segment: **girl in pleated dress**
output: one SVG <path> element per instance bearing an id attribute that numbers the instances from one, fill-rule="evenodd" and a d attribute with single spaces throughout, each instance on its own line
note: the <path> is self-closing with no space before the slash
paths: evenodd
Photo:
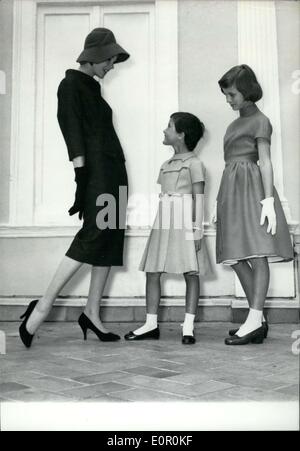
<path id="1" fill-rule="evenodd" d="M 293 250 L 287 224 L 278 194 L 273 184 L 273 171 L 270 154 L 272 127 L 270 121 L 256 106 L 256 102 L 262 98 L 262 90 L 252 69 L 246 65 L 232 67 L 219 81 L 219 85 L 232 109 L 239 112 L 239 117 L 228 126 L 224 139 L 224 152 L 225 166 L 217 198 L 216 220 L 217 224 L 216 257 L 218 263 L 229 264 L 237 275 L 245 292 L 249 305 L 249 312 L 245 323 L 238 329 L 229 331 L 230 336 L 224 340 L 227 345 L 242 345 L 250 343 L 262 343 L 268 332 L 268 325 L 263 315 L 263 309 L 269 284 L 269 261 L 290 261 L 293 257 Z"/>
<path id="2" fill-rule="evenodd" d="M 193 333 L 195 316 L 199 298 L 199 276 L 209 272 L 207 254 L 203 240 L 203 221 L 205 170 L 201 161 L 194 151 L 197 144 L 204 132 L 204 125 L 198 118 L 189 113 L 173 113 L 170 118 L 168 126 L 164 132 L 164 144 L 173 146 L 174 155 L 162 165 L 159 173 L 158 182 L 161 186 L 160 200 L 157 215 L 147 243 L 139 269 L 146 272 L 146 304 L 147 314 L 145 324 L 136 330 L 125 335 L 126 340 L 159 339 L 160 333 L 157 321 L 157 316 L 161 292 L 160 279 L 162 273 L 183 274 L 186 282 L 186 311 L 182 333 L 182 344 L 195 344 L 195 338 Z"/>

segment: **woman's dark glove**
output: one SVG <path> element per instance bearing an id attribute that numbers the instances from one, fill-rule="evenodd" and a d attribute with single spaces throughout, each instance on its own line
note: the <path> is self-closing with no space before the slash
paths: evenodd
<path id="1" fill-rule="evenodd" d="M 78 212 L 79 214 L 79 219 L 82 219 L 84 207 L 85 197 L 87 182 L 87 170 L 85 166 L 81 166 L 83 167 L 79 167 L 75 168 L 75 181 L 77 185 L 76 191 L 75 194 L 75 200 L 73 205 L 68 211 L 70 216 L 71 216 Z"/>

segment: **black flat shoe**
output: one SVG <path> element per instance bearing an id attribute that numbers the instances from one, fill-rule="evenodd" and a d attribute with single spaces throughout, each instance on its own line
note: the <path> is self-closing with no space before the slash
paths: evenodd
<path id="1" fill-rule="evenodd" d="M 182 344 L 187 344 L 187 345 L 191 344 L 195 344 L 196 341 L 194 336 L 189 335 L 186 335 L 182 336 Z"/>
<path id="2" fill-rule="evenodd" d="M 160 334 L 159 327 L 156 328 L 143 334 L 138 335 L 134 334 L 135 333 L 131 331 L 124 336 L 125 340 L 133 341 L 135 340 L 154 339 L 158 339 L 160 338 Z"/>
<path id="3" fill-rule="evenodd" d="M 262 321 L 262 326 L 264 329 L 264 338 L 267 338 L 269 328 L 268 323 L 269 322 L 265 321 L 263 323 Z M 232 336 L 236 334 L 239 329 L 233 329 L 229 330 L 229 335 Z"/>
<path id="4" fill-rule="evenodd" d="M 251 343 L 259 344 L 263 343 L 264 337 L 264 329 L 262 325 L 261 327 L 249 333 L 244 336 L 240 337 L 236 335 L 234 335 L 230 337 L 225 338 L 225 344 L 228 345 L 245 345 Z"/>
<path id="5" fill-rule="evenodd" d="M 99 339 L 101 341 L 105 341 L 107 342 L 112 341 L 116 341 L 120 339 L 120 336 L 116 334 L 109 332 L 110 333 L 105 333 L 99 330 L 92 322 L 83 312 L 78 319 L 78 323 L 82 330 L 84 336 L 84 340 L 88 339 L 87 338 L 87 330 L 89 329 L 94 332 Z"/>
<path id="6" fill-rule="evenodd" d="M 34 335 L 31 334 L 27 331 L 26 326 L 28 320 L 31 314 L 39 300 L 35 300 L 31 301 L 27 308 L 27 309 L 24 314 L 21 315 L 20 318 L 21 319 L 25 318 L 19 328 L 19 334 L 22 341 L 24 345 L 28 348 L 30 348 Z"/>

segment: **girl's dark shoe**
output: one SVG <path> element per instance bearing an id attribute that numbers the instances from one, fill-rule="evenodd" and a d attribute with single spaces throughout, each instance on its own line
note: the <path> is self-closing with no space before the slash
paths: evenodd
<path id="1" fill-rule="evenodd" d="M 135 340 L 154 339 L 159 339 L 160 335 L 159 327 L 156 328 L 143 334 L 138 335 L 134 334 L 135 333 L 131 331 L 124 336 L 125 340 L 133 341 Z"/>
<path id="2" fill-rule="evenodd" d="M 116 334 L 110 332 L 108 333 L 101 332 L 83 312 L 78 319 L 78 323 L 82 330 L 83 331 L 84 339 L 85 341 L 87 338 L 87 330 L 89 329 L 94 332 L 101 341 L 116 341 L 120 339 L 120 336 Z"/>
<path id="3" fill-rule="evenodd" d="M 264 329 L 264 338 L 267 338 L 269 327 L 267 321 L 263 321 L 265 322 L 262 322 L 262 326 Z M 233 329 L 229 330 L 229 335 L 232 336 L 236 334 L 239 329 Z"/>
<path id="4" fill-rule="evenodd" d="M 240 337 L 238 335 L 234 335 L 231 337 L 225 338 L 225 344 L 228 345 L 245 345 L 251 343 L 259 344 L 263 343 L 264 337 L 264 329 L 262 325 L 261 327 L 249 333 L 244 336 Z"/>
<path id="5" fill-rule="evenodd" d="M 25 318 L 19 328 L 19 334 L 22 341 L 24 345 L 28 348 L 30 348 L 34 335 L 32 335 L 27 331 L 26 326 L 28 320 L 37 303 L 38 303 L 38 300 L 33 300 L 29 304 L 27 309 L 24 314 L 21 315 L 20 318 L 21 319 Z"/>
<path id="6" fill-rule="evenodd" d="M 195 344 L 196 341 L 194 336 L 189 335 L 185 335 L 183 336 L 182 337 L 182 344 Z"/>

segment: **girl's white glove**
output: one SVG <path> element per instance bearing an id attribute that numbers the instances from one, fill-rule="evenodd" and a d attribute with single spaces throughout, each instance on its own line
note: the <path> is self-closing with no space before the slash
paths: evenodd
<path id="1" fill-rule="evenodd" d="M 215 226 L 215 225 L 217 221 L 217 201 L 215 201 L 212 214 L 211 217 L 211 221 L 210 219 L 211 224 Z"/>
<path id="2" fill-rule="evenodd" d="M 268 221 L 267 233 L 270 233 L 270 230 L 272 235 L 276 235 L 276 225 L 277 227 L 276 219 L 276 215 L 274 207 L 274 197 L 268 197 L 259 202 L 262 204 L 262 209 L 260 223 L 261 226 L 264 225 L 266 217 Z"/>

